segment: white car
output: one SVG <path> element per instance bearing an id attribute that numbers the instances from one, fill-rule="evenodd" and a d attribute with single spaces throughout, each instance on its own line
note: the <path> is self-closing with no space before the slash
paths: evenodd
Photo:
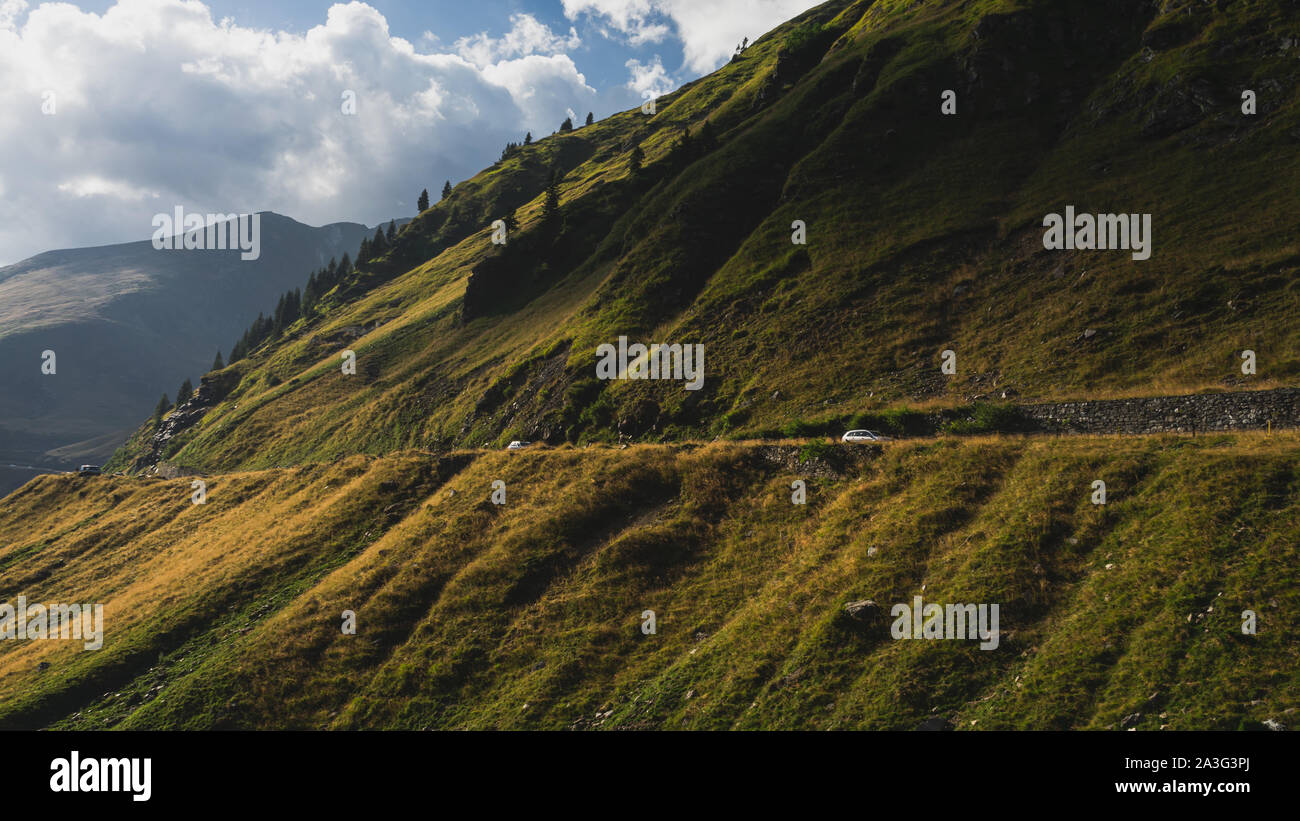
<path id="1" fill-rule="evenodd" d="M 858 430 L 851 430 L 847 432 L 841 437 L 841 441 L 846 442 L 873 442 L 890 441 L 890 437 L 879 434 L 869 430 L 860 429 Z"/>
<path id="2" fill-rule="evenodd" d="M 507 449 L 513 450 L 526 448 L 532 444 L 532 442 L 515 440 L 509 443 Z"/>

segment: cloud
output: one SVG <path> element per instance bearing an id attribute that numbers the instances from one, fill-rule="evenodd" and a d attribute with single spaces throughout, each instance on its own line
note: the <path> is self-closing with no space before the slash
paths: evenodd
<path id="1" fill-rule="evenodd" d="M 16 27 L 18 19 L 26 10 L 29 4 L 24 0 L 0 0 L 0 29 L 7 29 L 11 30 Z"/>
<path id="2" fill-rule="evenodd" d="M 555 35 L 548 26 L 529 14 L 515 14 L 510 16 L 511 30 L 499 38 L 492 38 L 485 32 L 458 39 L 454 45 L 456 52 L 465 59 L 479 66 L 485 66 L 507 58 L 536 54 L 549 55 L 558 54 L 578 48 L 582 41 L 572 26 L 567 37 Z"/>
<path id="3" fill-rule="evenodd" d="M 78 198 L 93 197 L 104 197 L 125 201 L 152 199 L 160 196 L 159 192 L 136 187 L 126 182 L 118 180 L 109 180 L 94 174 L 59 183 L 57 189 Z"/>
<path id="4" fill-rule="evenodd" d="M 583 14 L 603 18 L 618 31 L 624 34 L 634 46 L 661 41 L 671 33 L 670 27 L 656 17 L 663 16 L 657 0 L 562 0 L 566 18 L 574 21 Z"/>
<path id="5" fill-rule="evenodd" d="M 365 3 L 335 4 L 322 23 L 301 34 L 244 28 L 229 19 L 214 21 L 208 8 L 196 0 L 120 0 L 98 16 L 59 2 L 27 8 L 10 0 L 0 2 L 0 174 L 6 193 L 0 204 L 0 265 L 46 249 L 149 238 L 153 214 L 183 206 L 188 212 L 221 213 L 274 210 L 312 224 L 349 220 L 371 224 L 412 212 L 420 189 L 467 177 L 491 160 L 505 142 L 555 130 L 567 110 L 589 110 L 598 96 L 562 49 L 572 46 L 577 34 L 556 35 L 527 15 L 516 15 L 506 36 L 479 42 L 488 51 L 429 53 L 390 33 L 384 16 Z M 355 115 L 342 112 L 346 92 L 355 100 Z"/>
<path id="6" fill-rule="evenodd" d="M 566 18 L 575 20 L 584 15 L 599 19 L 624 35 L 634 45 L 662 41 L 673 29 L 682 43 L 685 66 L 693 72 L 702 73 L 713 70 L 729 59 L 735 47 L 745 36 L 752 40 L 779 24 L 819 4 L 816 0 L 562 0 Z"/>
<path id="7" fill-rule="evenodd" d="M 637 59 L 629 59 L 625 64 L 631 75 L 631 79 L 625 85 L 643 99 L 649 99 L 657 97 L 672 91 L 675 85 L 666 72 L 657 54 L 649 64 L 643 64 Z"/>

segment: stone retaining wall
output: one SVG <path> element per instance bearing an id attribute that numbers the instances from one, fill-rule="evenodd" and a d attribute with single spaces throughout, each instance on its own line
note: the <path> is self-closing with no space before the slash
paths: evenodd
<path id="1" fill-rule="evenodd" d="M 1044 431 L 1068 433 L 1131 433 L 1135 434 L 1263 429 L 1271 425 L 1276 428 L 1300 428 L 1300 388 L 1284 388 L 1264 391 L 1108 400 L 1092 400 L 1022 405 L 1019 409 L 1032 426 Z"/>

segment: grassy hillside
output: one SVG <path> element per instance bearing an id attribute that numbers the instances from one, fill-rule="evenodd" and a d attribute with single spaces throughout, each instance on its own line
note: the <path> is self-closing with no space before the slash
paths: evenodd
<path id="1" fill-rule="evenodd" d="M 326 297 L 321 310 L 221 374 L 231 390 L 195 427 L 169 442 L 164 455 L 197 470 L 258 468 L 349 454 L 499 445 L 517 437 L 572 442 L 700 438 L 786 425 L 795 419 L 1014 393 L 1026 398 L 1132 395 L 1295 384 L 1300 368 L 1297 220 L 1300 60 L 1294 3 L 1279 0 L 1208 5 L 1177 0 L 1151 4 L 1087 0 L 833 1 L 768 33 L 722 69 L 659 100 L 652 116 L 637 109 L 536 141 L 463 184 L 402 231 L 396 247 Z M 705 388 L 690 393 L 678 382 L 608 382 L 595 379 L 595 349 L 621 335 L 644 342 L 705 344 Z M 1087 213 L 1151 213 L 1154 253 L 1143 262 L 1124 251 L 1045 251 L 1042 220 L 1069 205 Z M 557 170 L 562 224 L 542 225 L 544 188 Z M 491 223 L 514 212 L 520 224 L 504 248 L 490 242 Z M 940 374 L 940 351 L 957 352 L 957 375 Z M 1258 374 L 1242 375 L 1239 353 L 1256 350 Z M 357 376 L 340 373 L 342 351 L 358 354 Z M 807 223 L 807 245 L 791 244 L 793 221 Z M 1257 114 L 1242 114 L 1241 92 L 1257 93 Z M 940 113 L 944 90 L 956 91 L 956 115 Z M 114 463 L 130 467 L 142 452 L 135 446 Z M 637 146 L 645 156 L 639 175 L 629 169 Z"/>
<path id="2" fill-rule="evenodd" d="M 68 642 L 0 642 L 0 727 L 283 728 L 910 728 L 936 714 L 964 728 L 1108 728 L 1135 714 L 1138 728 L 1240 728 L 1288 718 L 1300 704 L 1297 647 L 1300 435 L 1240 434 L 1191 438 L 949 439 L 871 447 L 746 445 L 602 447 L 460 453 L 442 458 L 415 453 L 213 477 L 206 506 L 191 505 L 189 481 L 41 477 L 0 506 L 0 600 L 105 602 L 105 648 L 81 653 Z M 965 641 L 892 641 L 888 619 L 866 624 L 844 614 L 845 603 L 868 598 L 887 608 L 919 594 L 931 602 L 1000 602 L 1001 645 L 986 652 Z M 1241 635 L 1241 611 L 1258 612 L 1258 635 Z M 1091 482 L 1107 481 L 1108 504 L 1091 504 Z M 791 481 L 807 481 L 807 504 L 791 503 Z M 356 635 L 341 632 L 344 610 L 357 613 Z M 657 634 L 640 630 L 647 608 L 657 613 Z M 497 480 L 505 482 L 505 505 L 488 500 Z"/>

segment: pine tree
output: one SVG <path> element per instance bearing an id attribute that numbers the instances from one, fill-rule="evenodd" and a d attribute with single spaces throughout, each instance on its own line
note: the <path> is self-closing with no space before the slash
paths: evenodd
<path id="1" fill-rule="evenodd" d="M 639 144 L 634 146 L 629 159 L 629 171 L 632 176 L 636 176 L 641 175 L 644 158 L 644 154 Z"/>
<path id="2" fill-rule="evenodd" d="M 706 120 L 701 127 L 698 137 L 700 147 L 703 152 L 707 152 L 713 150 L 717 145 L 717 140 L 716 135 L 710 121 Z"/>
<path id="3" fill-rule="evenodd" d="M 211 369 L 213 371 L 217 371 L 223 369 L 225 366 L 220 350 L 218 350 Z"/>
<path id="4" fill-rule="evenodd" d="M 319 283 L 316 277 L 316 273 L 314 271 L 309 277 L 309 279 L 303 291 L 302 314 L 307 315 L 311 314 L 319 295 Z"/>
<path id="5" fill-rule="evenodd" d="M 337 272 L 337 280 L 340 280 L 352 272 L 352 262 L 346 251 L 338 265 Z M 332 260 L 330 264 L 334 264 Z"/>
<path id="6" fill-rule="evenodd" d="M 559 198 L 559 175 L 557 169 L 553 169 L 546 188 L 541 217 L 542 226 L 547 230 L 554 231 L 558 228 L 561 221 Z"/>
<path id="7" fill-rule="evenodd" d="M 585 122 L 585 125 L 589 126 L 593 124 L 594 120 L 594 116 L 592 112 L 588 112 Z"/>
<path id="8" fill-rule="evenodd" d="M 395 220 L 390 222 L 386 234 L 387 245 L 392 246 L 395 241 L 397 233 L 396 229 Z"/>
<path id="9" fill-rule="evenodd" d="M 278 335 L 286 325 L 285 319 L 286 317 L 286 297 L 282 293 L 273 314 L 272 327 L 272 335 Z"/>
<path id="10" fill-rule="evenodd" d="M 531 133 L 532 132 L 527 132 L 524 139 L 524 145 L 526 146 L 531 145 L 533 139 Z"/>
<path id="11" fill-rule="evenodd" d="M 418 212 L 422 212 L 426 210 L 430 207 L 428 191 L 424 189 L 419 196 L 417 203 Z"/>
<path id="12" fill-rule="evenodd" d="M 448 179 L 444 184 L 441 196 L 443 200 L 450 196 L 452 192 L 452 188 Z"/>
<path id="13" fill-rule="evenodd" d="M 372 256 L 371 241 L 367 238 L 363 238 L 359 248 L 357 260 L 358 264 L 363 264 L 369 260 Z"/>
<path id="14" fill-rule="evenodd" d="M 190 379 L 187 377 L 183 382 L 177 394 L 177 406 L 184 404 L 193 395 L 193 387 Z"/>
<path id="15" fill-rule="evenodd" d="M 157 424 L 167 412 L 171 409 L 171 405 L 165 392 L 161 397 L 154 411 L 153 416 L 154 423 Z"/>
<path id="16" fill-rule="evenodd" d="M 573 124 L 571 118 L 566 117 L 560 126 L 559 131 L 563 133 L 571 132 L 573 129 Z"/>
<path id="17" fill-rule="evenodd" d="M 678 139 L 671 150 L 671 154 L 674 164 L 683 164 L 687 163 L 691 160 L 694 146 L 689 131 L 683 126 Z"/>
<path id="18" fill-rule="evenodd" d="M 517 230 L 519 226 L 515 210 L 511 210 L 505 217 L 503 220 L 505 226 L 509 232 L 513 232 Z"/>

